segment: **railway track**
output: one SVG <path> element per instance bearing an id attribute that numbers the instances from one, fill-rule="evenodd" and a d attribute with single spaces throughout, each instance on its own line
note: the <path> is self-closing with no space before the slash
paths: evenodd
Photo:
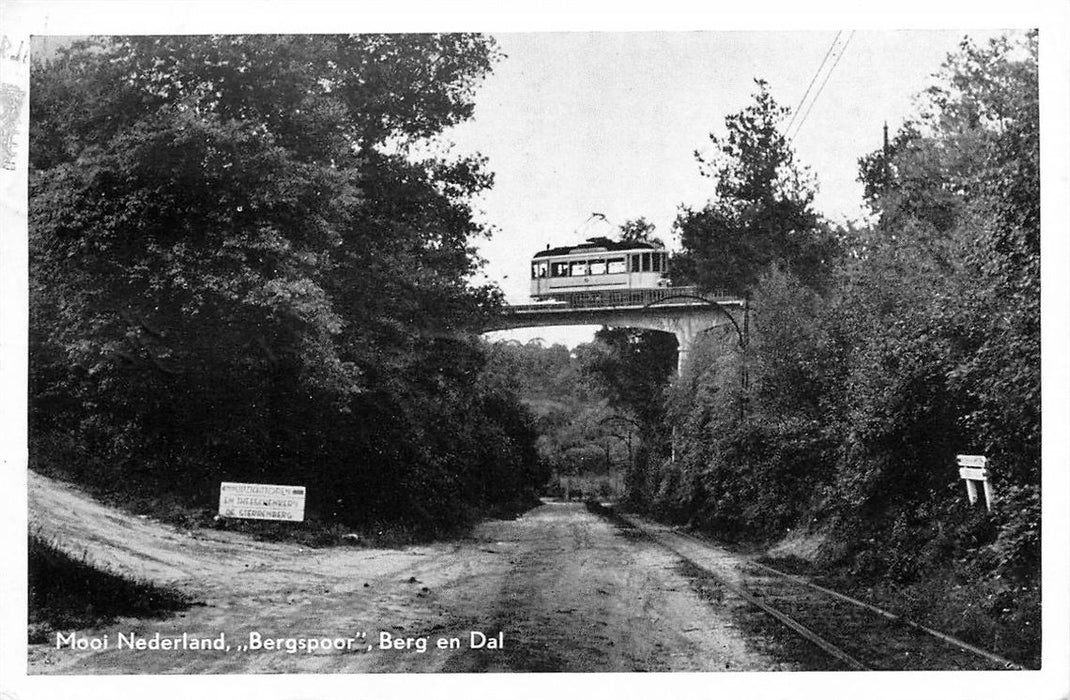
<path id="1" fill-rule="evenodd" d="M 611 513 L 627 536 L 642 536 L 671 551 L 682 559 L 697 589 L 705 597 L 723 601 L 735 599 L 745 624 L 764 634 L 786 637 L 781 630 L 788 630 L 795 641 L 791 645 L 803 665 L 814 670 L 1024 670 L 1014 662 L 947 635 L 902 618 L 888 611 L 813 583 L 806 579 L 723 550 L 700 538 L 642 518 Z"/>

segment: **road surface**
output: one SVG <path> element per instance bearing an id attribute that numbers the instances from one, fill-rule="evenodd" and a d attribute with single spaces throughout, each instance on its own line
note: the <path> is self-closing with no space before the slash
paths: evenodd
<path id="1" fill-rule="evenodd" d="M 194 674 L 279 673 L 745 671 L 797 670 L 761 641 L 746 635 L 733 621 L 733 602 L 698 590 L 675 555 L 610 523 L 576 503 L 547 502 L 513 521 L 485 521 L 465 540 L 394 550 L 351 547 L 311 549 L 293 544 L 259 542 L 235 533 L 207 530 L 188 532 L 101 506 L 70 486 L 30 474 L 31 530 L 110 568 L 179 589 L 202 603 L 165 619 L 122 619 L 104 628 L 78 631 L 29 647 L 30 674 Z"/>

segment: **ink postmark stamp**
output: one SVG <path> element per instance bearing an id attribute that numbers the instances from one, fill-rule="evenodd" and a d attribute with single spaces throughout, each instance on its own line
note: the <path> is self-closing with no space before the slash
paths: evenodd
<path id="1" fill-rule="evenodd" d="M 26 97 L 26 91 L 24 87 L 9 80 L 12 71 L 4 70 L 2 74 L 4 79 L 0 80 L 0 165 L 3 169 L 12 170 L 16 169 L 16 139 L 20 116 Z M 4 34 L 0 39 L 0 61 L 6 64 L 24 64 L 28 61 L 28 47 L 25 41 L 21 41 L 17 44 Z M 4 68 L 12 67 L 8 65 Z"/>

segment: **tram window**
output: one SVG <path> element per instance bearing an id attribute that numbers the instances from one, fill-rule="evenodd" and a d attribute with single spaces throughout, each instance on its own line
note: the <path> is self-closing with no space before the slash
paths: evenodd
<path id="1" fill-rule="evenodd" d="M 569 266 L 567 262 L 554 262 L 551 267 L 551 276 L 556 277 L 564 277 L 569 275 Z"/>
<path id="2" fill-rule="evenodd" d="M 571 263 L 570 270 L 570 276 L 585 276 L 588 274 L 587 269 L 587 261 L 575 261 Z"/>
<path id="3" fill-rule="evenodd" d="M 642 253 L 642 272 L 649 272 L 651 268 L 651 253 Z"/>
<path id="4" fill-rule="evenodd" d="M 640 272 L 640 255 L 632 255 L 629 256 L 631 263 L 631 272 Z"/>
<path id="5" fill-rule="evenodd" d="M 652 255 L 652 271 L 657 272 L 661 272 L 661 255 L 656 253 Z"/>
<path id="6" fill-rule="evenodd" d="M 548 263 L 545 261 L 540 261 L 537 265 L 537 275 L 539 278 L 543 278 L 547 277 L 548 271 Z"/>
<path id="7" fill-rule="evenodd" d="M 607 265 L 607 274 L 618 274 L 627 272 L 627 266 L 624 258 L 617 258 L 608 260 Z"/>
<path id="8" fill-rule="evenodd" d="M 595 259 L 590 261 L 590 274 L 596 275 L 606 274 L 606 261 L 603 259 Z"/>

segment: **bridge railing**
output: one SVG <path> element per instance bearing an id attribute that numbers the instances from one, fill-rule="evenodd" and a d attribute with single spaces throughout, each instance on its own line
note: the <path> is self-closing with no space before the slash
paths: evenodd
<path id="1" fill-rule="evenodd" d="M 568 309 L 582 309 L 624 307 L 643 307 L 663 300 L 684 305 L 703 303 L 697 299 L 689 299 L 685 297 L 699 297 L 713 301 L 726 301 L 735 300 L 739 297 L 720 290 L 702 292 L 696 286 L 685 286 L 648 289 L 633 289 L 571 293 L 567 297 L 556 303 L 547 303 L 520 305 L 512 305 L 508 308 L 513 311 Z"/>

